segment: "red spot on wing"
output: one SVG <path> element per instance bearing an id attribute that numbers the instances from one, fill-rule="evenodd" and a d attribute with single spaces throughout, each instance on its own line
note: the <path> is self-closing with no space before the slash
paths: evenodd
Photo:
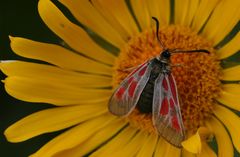
<path id="1" fill-rule="evenodd" d="M 179 132 L 180 130 L 180 126 L 179 121 L 176 115 L 174 115 L 171 120 L 172 121 L 172 125 L 175 130 Z"/>
<path id="2" fill-rule="evenodd" d="M 165 76 L 162 83 L 162 85 L 167 92 L 168 90 L 168 86 Z"/>
<path id="3" fill-rule="evenodd" d="M 146 65 L 143 69 L 142 68 L 138 75 L 141 76 L 143 76 L 145 74 L 147 67 Z"/>
<path id="4" fill-rule="evenodd" d="M 120 87 L 116 93 L 117 100 L 118 99 L 122 99 L 122 97 L 125 91 L 125 88 L 124 87 Z"/>
<path id="5" fill-rule="evenodd" d="M 176 88 L 174 81 L 175 82 L 173 77 L 170 73 L 169 78 L 169 82 L 172 94 L 172 95 L 174 99 L 176 103 L 177 101 L 177 88 L 176 90 L 177 86 Z"/>
<path id="6" fill-rule="evenodd" d="M 136 81 L 132 81 L 132 83 L 131 83 L 129 88 L 128 91 L 130 97 L 133 97 L 137 84 L 137 82 Z"/>
<path id="7" fill-rule="evenodd" d="M 161 105 L 160 112 L 161 115 L 167 115 L 169 111 L 169 106 L 168 99 L 166 98 L 164 98 Z"/>
<path id="8" fill-rule="evenodd" d="M 172 98 L 170 100 L 170 105 L 171 109 L 174 109 L 174 102 Z"/>
<path id="9" fill-rule="evenodd" d="M 133 81 L 134 77 L 132 77 L 128 79 L 128 84 L 129 84 Z"/>

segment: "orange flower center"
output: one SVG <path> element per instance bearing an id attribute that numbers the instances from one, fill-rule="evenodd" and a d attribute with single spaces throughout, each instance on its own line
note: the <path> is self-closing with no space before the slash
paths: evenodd
<path id="1" fill-rule="evenodd" d="M 179 98 L 181 99 L 180 104 L 183 121 L 185 129 L 189 131 L 196 131 L 199 127 L 204 125 L 205 119 L 211 116 L 214 105 L 214 99 L 218 96 L 220 89 L 220 66 L 211 43 L 188 28 L 177 26 L 168 26 L 166 27 L 162 27 L 158 33 L 163 44 L 169 49 L 181 49 L 188 50 L 205 49 L 211 52 L 210 54 L 202 53 L 183 53 L 172 55 L 171 60 L 172 67 L 171 70 L 175 78 L 177 85 Z M 155 30 L 150 30 L 146 31 L 131 39 L 126 46 L 122 49 L 114 67 L 115 71 L 113 77 L 113 87 L 117 87 L 122 80 L 131 72 L 126 69 L 130 69 L 139 65 L 150 59 L 159 55 L 162 50 L 157 40 Z M 137 108 L 125 119 L 132 125 L 139 128 L 144 129 L 150 132 L 156 132 L 152 124 L 151 114 L 143 114 Z M 181 66 L 173 66 L 177 64 Z"/>

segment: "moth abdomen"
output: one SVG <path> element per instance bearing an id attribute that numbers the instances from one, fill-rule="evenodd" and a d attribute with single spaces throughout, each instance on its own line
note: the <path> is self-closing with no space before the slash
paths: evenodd
<path id="1" fill-rule="evenodd" d="M 138 110 L 142 113 L 151 113 L 152 111 L 152 104 L 153 92 L 154 86 L 149 83 L 145 86 L 145 87 L 141 95 L 137 104 L 137 106 Z"/>
<path id="2" fill-rule="evenodd" d="M 152 67 L 153 65 L 153 70 L 152 70 L 148 81 L 145 87 L 142 92 L 138 102 L 137 105 L 138 110 L 142 113 L 152 113 L 152 109 L 153 97 L 155 81 L 158 76 L 159 75 L 161 71 L 161 67 L 162 65 L 157 62 L 159 61 L 153 61 Z"/>

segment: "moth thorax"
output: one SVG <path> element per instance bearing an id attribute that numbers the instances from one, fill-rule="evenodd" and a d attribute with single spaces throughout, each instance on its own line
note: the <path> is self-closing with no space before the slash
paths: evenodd
<path id="1" fill-rule="evenodd" d="M 170 64 L 170 59 L 169 58 L 165 58 L 160 56 L 158 59 L 160 62 L 167 65 Z"/>

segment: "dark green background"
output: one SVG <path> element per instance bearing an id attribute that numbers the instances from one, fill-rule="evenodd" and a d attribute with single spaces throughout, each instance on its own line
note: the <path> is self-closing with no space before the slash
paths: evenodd
<path id="1" fill-rule="evenodd" d="M 0 60 L 19 59 L 26 60 L 14 54 L 11 50 L 9 46 L 9 42 L 8 35 L 17 36 L 23 37 L 39 41 L 55 43 L 60 43 L 61 40 L 56 37 L 46 26 L 42 21 L 38 14 L 37 7 L 38 0 L 0 0 Z M 7 142 L 3 135 L 3 131 L 9 126 L 13 123 L 22 118 L 36 111 L 46 108 L 50 107 L 50 105 L 42 104 L 35 104 L 23 102 L 15 99 L 10 96 L 4 91 L 3 85 L 4 84 L 0 83 L 0 156 L 7 157 L 25 157 L 31 154 L 40 148 L 44 144 L 59 133 L 53 133 L 36 137 L 24 142 L 14 144 Z M 235 61 L 231 65 L 239 64 L 240 60 L 240 54 L 231 57 L 222 64 L 227 67 L 231 61 Z M 6 77 L 0 71 L 0 79 L 2 80 Z M 239 23 L 235 29 L 235 33 L 239 31 Z"/>

